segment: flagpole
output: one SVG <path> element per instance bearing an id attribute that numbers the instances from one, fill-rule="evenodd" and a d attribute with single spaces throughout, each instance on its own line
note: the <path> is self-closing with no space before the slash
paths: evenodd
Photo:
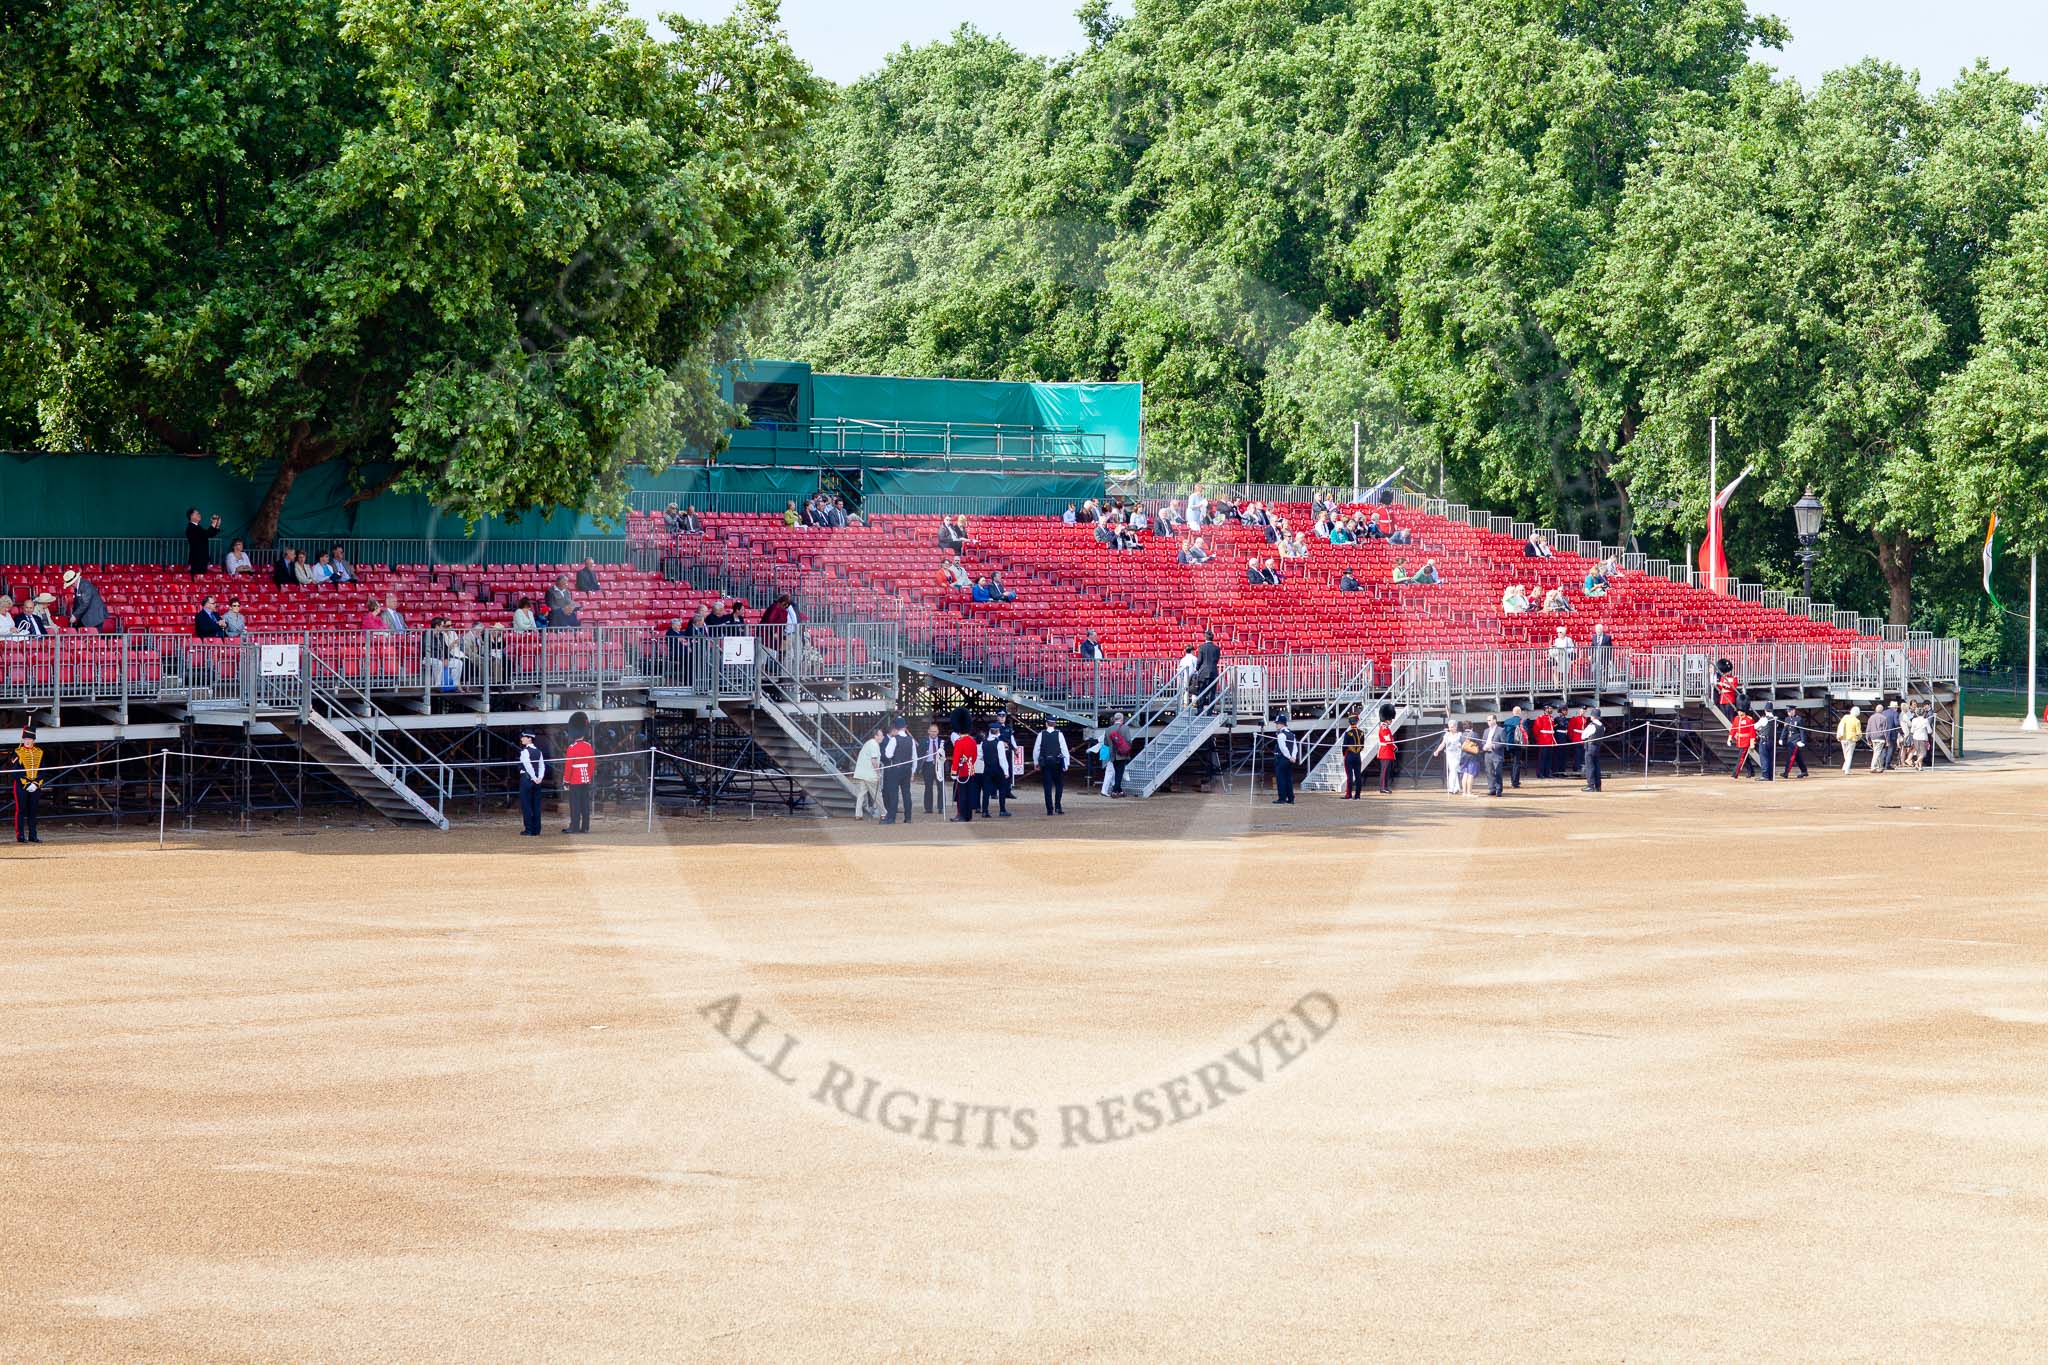
<path id="1" fill-rule="evenodd" d="M 1720 586 L 1715 577 L 1714 566 L 1718 561 L 1715 551 L 1718 543 L 1714 534 L 1714 506 L 1718 496 L 1717 417 L 1710 415 L 1710 451 L 1709 516 L 1704 555 L 1707 564 L 1708 588 L 1713 591 L 1720 591 Z"/>
<path id="2" fill-rule="evenodd" d="M 2041 728 L 2036 693 L 2037 667 L 2038 579 L 2038 554 L 2030 557 L 2029 612 L 2026 713 L 2022 723 L 2022 730 L 2037 731 Z"/>

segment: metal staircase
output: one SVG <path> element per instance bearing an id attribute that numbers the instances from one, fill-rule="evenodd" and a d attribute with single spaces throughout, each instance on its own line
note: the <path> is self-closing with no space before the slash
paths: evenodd
<path id="1" fill-rule="evenodd" d="M 828 816 L 851 818 L 856 810 L 855 789 L 850 775 L 865 737 L 847 717 L 834 710 L 825 698 L 804 684 L 800 676 L 785 670 L 777 652 L 767 650 L 762 667 L 759 695 L 748 706 L 726 706 L 727 717 L 746 731 L 777 766 L 803 789 L 815 811 Z"/>
<path id="2" fill-rule="evenodd" d="M 454 785 L 450 767 L 373 702 L 366 690 L 318 658 L 311 649 L 302 652 L 300 712 L 273 717 L 273 723 L 296 742 L 308 758 L 318 762 L 363 801 L 396 823 L 449 829 L 444 807 Z"/>
<path id="3" fill-rule="evenodd" d="M 1396 708 L 1392 724 L 1396 733 L 1418 714 L 1424 686 L 1420 662 L 1412 661 L 1396 665 L 1387 688 L 1375 694 L 1371 668 L 1362 669 L 1307 730 L 1322 726 L 1331 732 L 1327 750 L 1312 762 L 1308 775 L 1297 784 L 1299 790 L 1342 792 L 1344 785 L 1341 733 L 1343 720 L 1355 711 L 1365 716 L 1369 735 L 1376 724 L 1380 705 L 1391 704 Z"/>
<path id="4" fill-rule="evenodd" d="M 1177 677 L 1158 690 L 1129 719 L 1129 728 L 1144 729 L 1172 711 L 1174 717 L 1146 742 L 1126 768 L 1123 786 L 1128 796 L 1152 797 L 1192 755 L 1235 715 L 1235 670 L 1226 666 L 1218 671 L 1216 695 L 1210 709 L 1202 710 L 1191 696 L 1184 695 Z"/>

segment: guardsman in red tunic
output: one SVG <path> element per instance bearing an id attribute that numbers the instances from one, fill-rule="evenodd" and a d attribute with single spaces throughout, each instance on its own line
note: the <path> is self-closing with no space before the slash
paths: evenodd
<path id="1" fill-rule="evenodd" d="M 1715 684 L 1717 702 L 1723 710 L 1733 710 L 1737 705 L 1740 688 L 1739 676 L 1732 669 L 1720 675 Z"/>
<path id="2" fill-rule="evenodd" d="M 563 781 L 569 804 L 569 825 L 563 830 L 565 834 L 589 833 L 594 777 L 594 748 L 585 734 L 578 733 L 565 750 L 563 764 Z"/>
<path id="3" fill-rule="evenodd" d="M 1382 720 L 1379 724 L 1376 735 L 1379 770 L 1379 791 L 1383 794 L 1391 793 L 1394 766 L 1397 754 L 1394 727 L 1390 721 Z"/>
<path id="4" fill-rule="evenodd" d="M 1531 724 L 1538 749 L 1538 778 L 1552 777 L 1556 739 L 1554 716 L 1549 708 L 1540 709 Z"/>
<path id="5" fill-rule="evenodd" d="M 1752 752 L 1757 737 L 1755 719 L 1745 712 L 1739 712 L 1735 715 L 1728 740 L 1737 753 L 1732 776 L 1737 779 L 1741 778 L 1745 768 L 1751 761 Z"/>
<path id="6" fill-rule="evenodd" d="M 1583 746 L 1586 723 L 1583 709 L 1574 709 L 1567 722 L 1567 738 L 1570 747 L 1564 756 L 1567 772 L 1583 773 L 1585 751 Z"/>
<path id="7" fill-rule="evenodd" d="M 963 730 L 953 736 L 950 762 L 955 787 L 956 813 L 948 822 L 969 823 L 978 807 L 980 779 L 976 772 L 980 756 L 978 743 L 970 731 Z"/>

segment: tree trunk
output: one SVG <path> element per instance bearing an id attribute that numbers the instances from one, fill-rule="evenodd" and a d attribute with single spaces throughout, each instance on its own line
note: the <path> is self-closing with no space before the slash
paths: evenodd
<path id="1" fill-rule="evenodd" d="M 1888 622 L 1893 625 L 1907 625 L 1910 620 L 1912 581 L 1917 545 L 1908 535 L 1889 536 L 1883 532 L 1873 532 L 1879 563 L 1889 593 Z"/>
<path id="2" fill-rule="evenodd" d="M 341 447 L 333 441 L 308 441 L 308 427 L 303 422 L 293 428 L 284 457 L 250 524 L 246 538 L 252 548 L 269 549 L 274 545 L 283 508 L 296 478 L 306 470 L 331 459 L 341 453 Z"/>
<path id="3" fill-rule="evenodd" d="M 274 545 L 282 510 L 292 486 L 302 469 L 289 455 L 280 465 L 249 526 L 247 539 L 252 548 L 269 549 Z"/>

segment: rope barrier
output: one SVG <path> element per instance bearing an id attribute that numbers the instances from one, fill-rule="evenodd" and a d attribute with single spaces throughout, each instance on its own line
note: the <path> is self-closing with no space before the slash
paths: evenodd
<path id="1" fill-rule="evenodd" d="M 43 764 L 42 774 L 58 774 L 172 757 L 273 766 L 326 767 L 321 761 L 270 756 L 210 753 L 181 749 L 160 749 L 144 753 L 66 764 Z M 715 764 L 650 746 L 593 755 L 595 761 L 606 762 L 653 756 L 705 770 L 729 774 L 753 772 L 759 769 Z M 1604 744 L 1649 730 L 1708 738 L 1725 735 L 1717 728 L 1700 728 L 1648 720 L 1616 729 L 1603 728 L 1596 741 Z M 518 758 L 495 760 L 437 761 L 431 766 L 462 770 L 518 768 Z M 1409 746 L 1439 741 L 1450 732 L 1448 726 L 1427 731 L 1406 730 L 1395 742 Z M 1459 736 L 1484 735 L 1479 726 L 1460 729 Z M 561 757 L 546 757 L 543 762 L 558 767 L 567 761 Z M 1558 739 L 1556 745 L 1583 744 L 1583 740 Z M 1516 747 L 1529 748 L 1543 747 L 1525 739 Z M 1316 741 L 1305 741 L 1305 747 L 1316 748 Z M 1326 745 L 1334 748 L 1339 741 L 1329 740 Z"/>

